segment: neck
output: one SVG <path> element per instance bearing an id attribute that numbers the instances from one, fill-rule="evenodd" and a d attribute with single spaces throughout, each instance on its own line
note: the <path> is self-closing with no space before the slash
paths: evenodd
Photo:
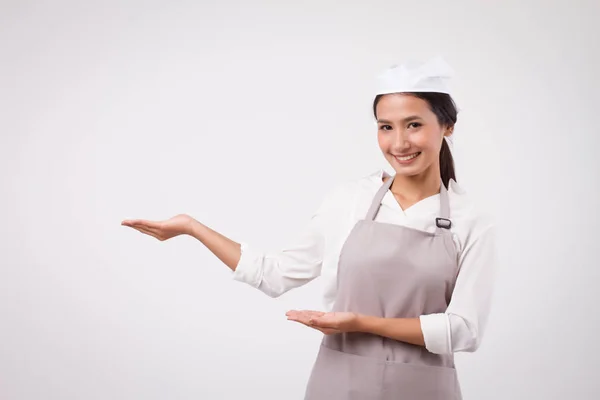
<path id="1" fill-rule="evenodd" d="M 439 193 L 441 184 L 441 179 L 439 169 L 433 166 L 422 173 L 418 175 L 410 176 L 396 175 L 390 189 L 394 195 L 409 202 L 416 202 Z"/>

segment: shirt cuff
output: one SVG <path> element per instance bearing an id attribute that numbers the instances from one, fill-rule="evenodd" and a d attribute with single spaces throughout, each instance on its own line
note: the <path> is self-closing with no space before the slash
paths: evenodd
<path id="1" fill-rule="evenodd" d="M 451 337 L 450 326 L 448 316 L 444 313 L 437 313 L 435 314 L 421 315 L 420 318 L 421 327 L 423 334 L 426 349 L 432 353 L 439 354 L 447 354 L 452 353 L 451 346 Z"/>
<path id="2" fill-rule="evenodd" d="M 242 242 L 241 244 L 241 254 L 240 259 L 232 275 L 234 280 L 246 283 L 256 288 L 259 286 L 262 280 L 262 261 L 265 257 L 261 253 L 255 250 L 246 243 Z"/>

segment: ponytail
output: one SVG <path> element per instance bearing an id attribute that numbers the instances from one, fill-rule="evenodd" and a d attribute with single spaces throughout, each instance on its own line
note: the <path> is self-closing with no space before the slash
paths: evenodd
<path id="1" fill-rule="evenodd" d="M 449 188 L 449 182 L 452 178 L 452 180 L 456 181 L 456 177 L 455 173 L 454 162 L 449 146 L 445 138 L 442 141 L 441 149 L 439 155 L 439 160 L 441 180 L 446 188 Z"/>

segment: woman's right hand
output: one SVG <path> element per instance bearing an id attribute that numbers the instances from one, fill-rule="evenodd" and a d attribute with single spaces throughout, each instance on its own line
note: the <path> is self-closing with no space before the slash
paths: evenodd
<path id="1" fill-rule="evenodd" d="M 154 237 L 160 241 L 162 241 L 184 234 L 190 234 L 191 230 L 191 226 L 194 219 L 188 215 L 184 214 L 179 214 L 169 219 L 161 221 L 154 221 L 138 219 L 122 220 L 121 225 L 133 228 L 143 233 Z"/>

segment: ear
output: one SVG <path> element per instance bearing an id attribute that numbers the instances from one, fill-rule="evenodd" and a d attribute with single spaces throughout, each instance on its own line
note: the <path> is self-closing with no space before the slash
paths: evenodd
<path id="1" fill-rule="evenodd" d="M 444 135 L 443 136 L 447 137 L 452 135 L 453 133 L 454 126 L 453 128 L 453 126 L 451 127 L 446 127 L 444 131 Z"/>

